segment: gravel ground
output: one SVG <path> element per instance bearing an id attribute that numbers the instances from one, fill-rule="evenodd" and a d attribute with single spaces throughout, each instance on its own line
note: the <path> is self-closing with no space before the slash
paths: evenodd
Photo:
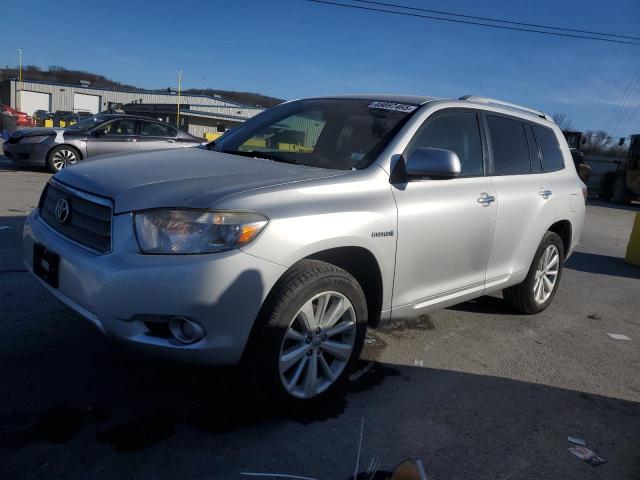
<path id="1" fill-rule="evenodd" d="M 114 344 L 49 295 L 24 271 L 18 251 L 22 221 L 36 202 L 48 175 L 42 171 L 18 169 L 0 158 L 0 436 L 0 478 L 243 478 L 241 472 L 278 472 L 322 479 L 345 479 L 353 474 L 361 422 L 364 417 L 361 471 L 377 456 L 384 471 L 406 458 L 421 458 L 431 479 L 640 479 L 640 268 L 626 265 L 622 259 L 636 211 L 593 202 L 588 206 L 586 230 L 578 250 L 568 262 L 557 297 L 550 309 L 536 316 L 514 315 L 498 297 L 483 297 L 407 323 L 372 332 L 363 356 L 374 365 L 334 401 L 302 412 L 286 409 L 252 390 L 234 368 L 205 368 L 149 359 Z M 568 453 L 568 434 L 583 438 L 607 463 L 594 467 Z M 606 333 L 625 333 L 632 341 L 614 340 Z"/>

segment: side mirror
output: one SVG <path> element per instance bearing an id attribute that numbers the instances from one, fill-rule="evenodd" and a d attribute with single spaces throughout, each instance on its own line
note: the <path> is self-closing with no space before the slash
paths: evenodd
<path id="1" fill-rule="evenodd" d="M 421 178 L 428 177 L 445 179 L 457 177 L 461 172 L 461 164 L 458 156 L 455 152 L 448 150 L 433 148 L 416 148 L 410 155 L 406 161 L 405 168 L 406 175 L 409 179 L 414 178 Z"/>

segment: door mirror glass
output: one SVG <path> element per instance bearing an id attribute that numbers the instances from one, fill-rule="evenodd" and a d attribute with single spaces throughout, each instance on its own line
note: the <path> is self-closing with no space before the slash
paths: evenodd
<path id="1" fill-rule="evenodd" d="M 435 148 L 416 148 L 410 155 L 406 162 L 405 169 L 407 177 L 412 178 L 430 177 L 435 178 L 454 178 L 461 174 L 461 164 L 458 156 L 454 151 Z"/>

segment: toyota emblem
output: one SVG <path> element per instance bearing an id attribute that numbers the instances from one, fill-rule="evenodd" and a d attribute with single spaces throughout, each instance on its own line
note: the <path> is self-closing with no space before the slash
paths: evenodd
<path id="1" fill-rule="evenodd" d="M 55 210 L 55 215 L 57 220 L 62 224 L 66 223 L 69 221 L 71 214 L 71 209 L 68 199 L 62 198 L 56 203 Z"/>

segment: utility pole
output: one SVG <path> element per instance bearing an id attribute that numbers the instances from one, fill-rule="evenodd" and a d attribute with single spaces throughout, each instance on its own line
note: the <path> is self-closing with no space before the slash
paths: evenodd
<path id="1" fill-rule="evenodd" d="M 16 94 L 16 108 L 19 112 L 21 109 L 21 99 L 22 77 L 22 48 L 18 48 L 19 64 L 19 73 L 18 86 Z"/>
<path id="2" fill-rule="evenodd" d="M 178 81 L 177 100 L 177 115 L 176 124 L 179 129 L 180 127 L 180 108 L 181 86 L 181 81 L 182 73 L 181 69 L 178 69 L 177 74 Z"/>
<path id="3" fill-rule="evenodd" d="M 203 84 L 202 95 L 205 96 L 205 88 L 206 78 L 204 77 L 202 78 Z"/>

